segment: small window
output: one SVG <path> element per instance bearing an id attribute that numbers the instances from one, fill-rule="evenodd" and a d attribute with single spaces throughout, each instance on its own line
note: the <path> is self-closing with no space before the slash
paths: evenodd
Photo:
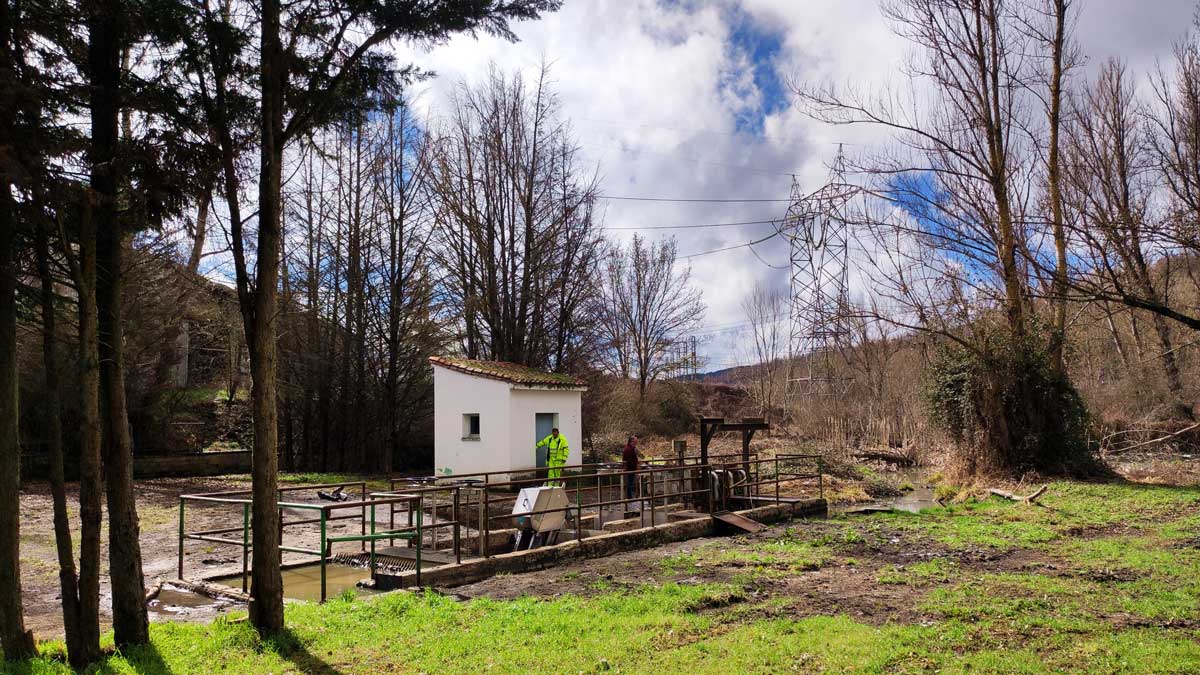
<path id="1" fill-rule="evenodd" d="M 463 440 L 480 440 L 480 415 L 476 413 L 463 414 Z"/>

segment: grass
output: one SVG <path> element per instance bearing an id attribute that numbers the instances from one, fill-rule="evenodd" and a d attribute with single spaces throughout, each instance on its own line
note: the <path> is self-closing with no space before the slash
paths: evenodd
<path id="1" fill-rule="evenodd" d="M 377 491 L 390 489 L 390 484 L 386 477 L 377 476 L 365 477 L 361 475 L 330 472 L 293 472 L 279 474 L 279 482 L 281 486 L 312 484 L 335 484 L 365 481 L 369 491 L 373 490 Z"/>
<path id="2" fill-rule="evenodd" d="M 1019 647 L 1008 642 L 1001 619 L 971 620 L 952 619 L 930 625 L 868 625 L 842 615 L 726 623 L 702 609 L 728 601 L 728 587 L 665 585 L 632 592 L 612 593 L 586 599 L 571 597 L 542 601 L 526 598 L 505 602 L 481 600 L 461 604 L 439 596 L 402 593 L 358 601 L 339 599 L 326 604 L 289 606 L 289 632 L 263 641 L 248 624 L 220 620 L 210 625 L 164 624 L 153 626 L 153 645 L 110 657 L 97 671 L 115 673 L 320 673 L 643 672 L 708 674 L 798 672 L 914 673 L 923 672 L 1047 673 L 1068 670 L 1102 673 L 1188 673 L 1200 668 L 1200 647 L 1186 635 L 1157 629 L 1095 630 L 1089 624 L 1059 620 L 1024 625 Z M 9 666 L 8 672 L 65 673 L 57 645 L 43 645 L 46 655 L 34 662 Z"/>
<path id="3" fill-rule="evenodd" d="M 188 388 L 174 391 L 170 394 L 178 404 L 187 407 L 203 406 L 212 403 L 226 403 L 230 400 L 228 390 L 223 388 Z M 235 396 L 235 400 L 244 401 L 249 401 L 249 391 L 246 387 L 238 390 Z"/>
<path id="4" fill-rule="evenodd" d="M 903 566 L 892 565 L 882 569 L 877 577 L 877 581 L 882 584 L 899 584 L 915 586 L 941 582 L 948 582 L 959 573 L 958 564 L 954 561 L 941 558 L 935 558 L 930 560 Z"/>
<path id="5" fill-rule="evenodd" d="M 743 570 L 740 576 L 749 580 L 756 578 L 772 579 L 781 578 L 820 568 L 833 559 L 833 550 L 829 547 L 835 538 L 807 539 L 798 530 L 788 530 L 782 537 L 766 542 L 758 542 L 742 547 L 728 547 L 717 544 L 709 544 L 692 551 L 665 557 L 659 561 L 659 567 L 668 574 L 685 575 L 697 574 L 705 567 L 735 567 Z M 842 536 L 843 541 L 852 531 L 848 530 Z"/>
<path id="6" fill-rule="evenodd" d="M 554 673 L 687 673 L 691 675 L 743 673 L 1200 673 L 1199 489 L 1110 484 L 1055 483 L 1040 507 L 990 500 L 930 510 L 919 515 L 879 514 L 793 527 L 774 539 L 734 539 L 705 543 L 630 573 L 645 583 L 595 582 L 587 595 L 459 602 L 436 594 L 393 593 L 366 599 L 339 598 L 324 605 L 298 603 L 287 606 L 288 632 L 262 640 L 247 623 L 222 619 L 210 624 L 155 624 L 152 645 L 113 655 L 96 670 L 107 673 Z M 848 575 L 856 595 L 901 594 L 907 613 L 868 618 L 837 602 L 815 612 L 808 596 L 771 593 L 782 584 L 806 587 L 815 571 Z M 44 643 L 39 660 L 4 666 L 4 673 L 65 673 L 60 643 Z M 689 583 L 647 578 L 647 574 L 695 575 L 710 568 L 735 570 L 719 582 Z M 888 546 L 919 555 L 901 559 Z"/>

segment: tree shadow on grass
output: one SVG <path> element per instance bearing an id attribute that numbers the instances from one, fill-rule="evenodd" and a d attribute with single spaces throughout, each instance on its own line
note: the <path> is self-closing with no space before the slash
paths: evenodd
<path id="1" fill-rule="evenodd" d="M 143 675 L 176 675 L 163 658 L 158 648 L 153 643 L 127 648 L 121 651 L 107 651 L 98 661 L 93 663 L 87 672 L 99 675 L 133 672 Z M 40 658 L 27 661 L 11 662 L 0 662 L 0 675 L 22 675 L 47 672 L 47 665 L 57 672 L 57 668 L 68 667 L 65 649 L 52 647 L 48 649 L 43 648 Z"/>
<path id="2" fill-rule="evenodd" d="M 134 672 L 140 675 L 175 675 L 173 671 L 163 658 L 161 653 L 156 645 L 151 643 L 133 647 L 129 647 L 118 653 L 124 658 L 125 664 Z M 103 661 L 96 673 L 114 673 L 119 671 L 113 669 L 109 662 L 116 654 Z M 119 672 L 127 672 L 123 670 Z"/>
<path id="3" fill-rule="evenodd" d="M 302 639 L 289 629 L 285 628 L 271 638 L 277 648 L 279 655 L 290 662 L 300 671 L 309 675 L 343 675 L 341 671 L 310 652 L 305 645 Z"/>

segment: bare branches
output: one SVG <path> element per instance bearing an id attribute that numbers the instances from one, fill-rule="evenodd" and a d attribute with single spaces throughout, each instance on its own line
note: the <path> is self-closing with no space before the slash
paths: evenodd
<path id="1" fill-rule="evenodd" d="M 1028 35 L 1017 29 L 1018 8 L 1000 0 L 900 0 L 886 4 L 883 10 L 897 32 L 919 48 L 907 65 L 915 83 L 910 90 L 868 97 L 855 92 L 842 93 L 830 85 L 797 89 L 803 109 L 816 119 L 837 124 L 869 124 L 892 132 L 893 148 L 859 159 L 853 167 L 878 203 L 861 205 L 855 220 L 869 244 L 860 254 L 874 270 L 873 279 L 895 304 L 902 321 L 942 332 L 962 332 L 973 305 L 992 302 L 1005 313 L 1010 331 L 1019 335 L 1026 330 L 1029 296 L 1027 275 L 1019 254 L 1031 247 L 1027 225 L 1033 163 L 1026 131 L 1030 126 Z"/>
<path id="2" fill-rule="evenodd" d="M 752 336 L 751 355 L 755 364 L 750 370 L 750 392 L 758 404 L 760 416 L 769 419 L 776 405 L 780 403 L 784 383 L 779 381 L 781 374 L 786 374 L 789 336 L 787 321 L 789 317 L 789 298 L 780 290 L 757 285 L 743 301 L 742 306 L 750 325 Z"/>
<path id="3" fill-rule="evenodd" d="M 527 83 L 520 75 L 508 76 L 493 68 L 486 82 L 474 87 L 460 83 L 448 121 L 444 124 L 433 147 L 430 179 L 439 238 L 436 257 L 446 273 L 442 281 L 454 303 L 462 308 L 461 327 L 463 350 L 467 355 L 562 369 L 577 368 L 588 349 L 592 327 L 583 312 L 593 291 L 600 252 L 600 233 L 592 215 L 598 181 L 579 167 L 576 147 L 560 117 L 558 100 L 548 85 L 548 70 L 544 68 L 535 82 Z"/>
<path id="4" fill-rule="evenodd" d="M 638 381 L 640 397 L 644 399 L 649 386 L 663 374 L 678 367 L 670 358 L 672 345 L 699 324 L 703 317 L 704 307 L 699 292 L 690 285 L 690 268 L 677 265 L 675 239 L 653 244 L 635 235 L 627 249 L 615 248 L 609 252 L 604 272 L 605 276 L 598 312 L 605 334 L 606 365 L 614 373 L 632 375 Z"/>

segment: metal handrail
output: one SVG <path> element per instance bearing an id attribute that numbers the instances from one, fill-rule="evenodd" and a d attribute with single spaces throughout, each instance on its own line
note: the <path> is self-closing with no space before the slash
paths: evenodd
<path id="1" fill-rule="evenodd" d="M 421 544 L 423 533 L 421 512 L 417 512 L 415 529 L 411 532 L 388 532 L 376 537 L 375 508 L 380 505 L 410 504 L 420 498 L 416 495 L 392 495 L 382 498 L 320 504 L 278 501 L 275 506 L 281 512 L 285 509 L 320 512 L 319 518 L 287 522 L 280 518 L 280 540 L 285 526 L 318 522 L 320 526 L 320 550 L 280 544 L 281 551 L 315 556 L 319 558 L 321 582 L 321 601 L 326 600 L 327 580 L 326 567 L 332 543 L 357 541 L 362 542 L 364 551 L 369 541 L 371 552 L 371 575 L 375 576 L 375 542 L 382 538 L 416 540 L 418 544 L 416 556 L 417 566 L 416 582 L 420 585 Z M 226 496 L 232 494 L 247 494 L 247 491 L 224 491 L 220 493 L 190 494 L 180 495 L 179 530 L 177 576 L 181 581 L 184 577 L 185 541 L 192 540 L 238 546 L 242 547 L 242 592 L 248 591 L 249 555 L 253 548 L 250 541 L 251 524 L 250 517 L 251 499 Z M 222 528 L 189 532 L 186 528 L 186 506 L 188 502 L 242 506 L 243 523 L 241 528 Z M 328 523 L 335 520 L 353 519 L 358 516 L 332 516 L 332 512 L 356 507 L 361 510 L 363 521 L 361 534 L 330 537 L 327 530 Z M 212 535 L 232 533 L 240 530 L 243 534 L 241 541 Z M 324 488 L 348 483 L 305 487 L 289 487 L 287 491 Z M 371 513 L 371 533 L 367 535 L 365 517 L 367 507 Z"/>
<path id="2" fill-rule="evenodd" d="M 411 480 L 403 476 L 390 479 L 390 490 L 367 493 L 365 480 L 280 488 L 276 505 L 280 512 L 280 550 L 318 557 L 321 565 L 322 601 L 325 597 L 325 566 L 333 544 L 357 541 L 370 550 L 371 575 L 376 577 L 376 542 L 401 539 L 416 549 L 418 585 L 425 532 L 430 532 L 432 550 L 438 551 L 439 532 L 450 530 L 455 562 L 462 562 L 461 529 L 474 527 L 480 557 L 490 557 L 491 534 L 495 523 L 513 518 L 511 513 L 492 513 L 492 506 L 507 503 L 520 488 L 545 484 L 546 479 L 537 475 L 537 468 L 445 476 L 438 480 L 456 482 L 398 486 Z M 709 464 L 701 464 L 698 458 L 657 458 L 645 460 L 637 470 L 613 470 L 601 462 L 564 466 L 561 483 L 568 493 L 574 492 L 573 505 L 537 510 L 521 515 L 574 514 L 576 540 L 582 540 L 585 509 L 594 509 L 602 523 L 604 507 L 649 501 L 650 527 L 655 527 L 658 507 L 676 503 L 706 504 L 708 512 L 727 508 L 729 499 L 780 501 L 781 481 L 817 478 L 820 497 L 824 496 L 823 457 L 815 454 L 779 453 L 766 459 L 754 453 L 750 459 L 736 454 L 710 456 Z M 243 590 L 247 590 L 251 500 L 245 490 L 180 495 L 178 577 L 183 578 L 184 544 L 189 539 L 242 547 Z M 187 532 L 185 515 L 187 503 L 242 505 L 243 527 L 217 528 Z M 360 486 L 362 499 L 342 502 L 314 503 L 283 501 L 284 492 L 340 487 Z M 281 545 L 284 527 L 303 524 L 320 524 L 321 550 Z M 361 534 L 329 536 L 326 526 L 334 520 L 361 520 Z M 609 499 L 605 492 L 631 479 L 641 487 L 633 498 Z M 281 516 L 286 508 L 319 513 L 318 517 L 287 521 Z M 377 531 L 376 515 L 379 506 L 386 506 L 389 514 L 388 530 Z M 794 463 L 811 460 L 815 463 L 815 472 L 802 472 Z M 410 522 L 397 528 L 396 516 L 402 504 Z M 359 509 L 359 514 L 336 515 L 337 510 Z M 232 534 L 241 531 L 242 541 L 218 535 Z M 425 508 L 430 508 L 432 523 L 424 523 Z M 477 485 L 460 484 L 463 479 L 478 479 Z M 533 477 L 512 478 L 533 471 Z M 370 514 L 370 532 L 367 527 L 367 510 Z M 451 517 L 441 518 L 446 509 Z"/>

